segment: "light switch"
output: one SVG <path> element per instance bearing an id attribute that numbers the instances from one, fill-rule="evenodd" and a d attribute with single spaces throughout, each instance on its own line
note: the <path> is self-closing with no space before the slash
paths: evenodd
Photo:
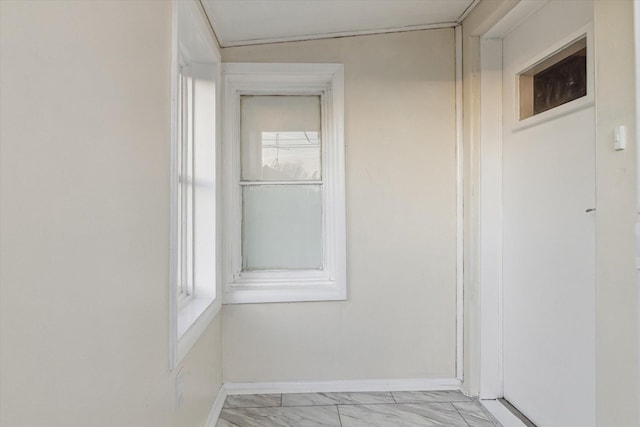
<path id="1" fill-rule="evenodd" d="M 626 130 L 625 126 L 616 126 L 614 130 L 614 148 L 618 151 L 626 149 Z"/>

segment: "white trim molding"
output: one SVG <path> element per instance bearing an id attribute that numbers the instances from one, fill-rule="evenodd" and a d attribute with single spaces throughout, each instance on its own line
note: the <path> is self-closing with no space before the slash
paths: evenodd
<path id="1" fill-rule="evenodd" d="M 527 427 L 519 418 L 510 411 L 499 401 L 495 399 L 490 400 L 480 400 L 480 402 L 500 423 L 504 427 Z"/>
<path id="2" fill-rule="evenodd" d="M 462 47 L 462 26 L 455 26 L 455 43 L 456 97 L 455 101 L 456 109 L 456 238 L 456 308 L 456 378 L 463 382 L 464 374 L 464 260 L 464 153 L 463 148 L 464 144 L 463 125 L 463 80 Z"/>
<path id="3" fill-rule="evenodd" d="M 480 297 L 480 328 L 481 332 L 480 347 L 480 398 L 497 398 L 503 396 L 502 375 L 502 248 L 502 39 L 481 39 L 481 72 L 480 76 L 481 94 L 480 119 L 482 124 L 481 129 L 480 170 L 479 187 L 481 196 L 480 209 Z"/>
<path id="4" fill-rule="evenodd" d="M 635 64 L 636 78 L 636 178 L 637 216 L 635 228 L 636 250 L 636 266 L 639 271 L 636 281 L 638 288 L 638 298 L 637 307 L 640 307 L 640 84 L 637 83 L 640 82 L 640 0 L 634 0 L 634 21 L 635 43 L 636 60 Z M 640 344 L 640 309 L 638 309 L 637 317 L 638 325 L 638 341 Z M 640 389 L 640 369 L 638 369 L 638 386 Z M 640 406 L 640 391 L 637 397 L 638 408 Z M 640 366 L 640 350 L 638 353 L 638 366 Z"/>
<path id="5" fill-rule="evenodd" d="M 462 382 L 454 378 L 436 379 L 388 379 L 366 380 L 322 381 L 298 382 L 267 382 L 245 383 L 224 383 L 227 395 L 259 394 L 280 393 L 286 394 L 291 393 L 355 392 L 375 392 L 398 391 L 426 391 L 459 390 Z"/>
<path id="6" fill-rule="evenodd" d="M 506 36 L 529 17 L 548 3 L 549 0 L 530 0 L 526 1 L 521 1 L 512 9 L 498 22 L 489 29 L 483 36 L 485 38 L 501 38 Z"/>
<path id="7" fill-rule="evenodd" d="M 595 98 L 593 38 L 593 24 L 589 24 L 554 44 L 518 66 L 514 79 L 516 99 L 515 103 L 515 108 L 511 113 L 503 112 L 506 114 L 512 114 L 514 118 L 514 131 L 525 129 L 570 113 L 593 106 Z M 535 115 L 523 119 L 519 119 L 520 90 L 517 89 L 518 82 L 517 76 L 526 71 L 542 63 L 575 42 L 583 38 L 586 40 L 587 58 L 586 62 L 587 70 L 587 92 L 585 96 L 579 98 Z"/>
<path id="8" fill-rule="evenodd" d="M 221 78 L 221 56 L 213 39 L 206 18 L 196 2 L 174 0 L 172 4 L 171 138 L 170 149 L 170 202 L 169 295 L 169 369 L 174 370 L 198 339 L 221 308 L 221 302 L 218 276 L 220 268 L 219 251 L 216 234 L 219 228 L 219 194 L 218 187 L 220 167 L 219 142 L 221 138 L 219 108 L 221 97 L 218 89 Z M 178 255 L 180 242 L 178 236 L 179 199 L 178 194 L 178 161 L 179 155 L 178 116 L 182 113 L 178 109 L 180 67 L 189 65 L 194 82 L 193 113 L 198 120 L 198 126 L 194 128 L 193 143 L 199 154 L 195 160 L 197 168 L 193 179 L 201 184 L 194 193 L 195 205 L 193 212 L 194 227 L 199 231 L 193 236 L 193 264 L 194 272 L 192 295 L 181 303 L 178 294 Z"/>
<path id="9" fill-rule="evenodd" d="M 222 385 L 219 390 L 217 394 L 216 398 L 209 413 L 206 421 L 203 427 L 215 427 L 219 418 L 220 414 L 222 410 L 226 399 L 228 395 L 226 389 L 224 385 Z"/>
<path id="10" fill-rule="evenodd" d="M 225 63 L 224 68 L 224 141 L 223 146 L 224 176 L 228 178 L 224 190 L 225 222 L 224 249 L 224 304 L 242 303 L 346 300 L 346 222 L 344 130 L 344 66 L 340 64 L 289 64 Z M 242 267 L 242 210 L 240 144 L 240 99 L 241 95 L 319 95 L 321 100 L 322 133 L 322 231 L 323 259 L 321 270 L 264 270 L 244 271 Z"/>
<path id="11" fill-rule="evenodd" d="M 360 36 L 417 31 L 435 29 L 452 28 L 459 24 L 457 22 L 448 22 L 429 24 L 394 27 L 353 31 L 348 31 L 290 36 L 251 39 L 231 41 L 227 41 L 221 38 L 217 25 L 211 17 L 213 13 L 208 13 L 212 27 L 222 48 L 235 47 L 240 47 L 269 44 L 306 41 Z"/>

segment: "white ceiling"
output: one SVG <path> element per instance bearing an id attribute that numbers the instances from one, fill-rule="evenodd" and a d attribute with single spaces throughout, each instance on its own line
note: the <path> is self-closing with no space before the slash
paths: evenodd
<path id="1" fill-rule="evenodd" d="M 201 0 L 220 43 L 224 47 L 352 35 L 447 27 L 455 25 L 474 7 L 478 0 Z"/>

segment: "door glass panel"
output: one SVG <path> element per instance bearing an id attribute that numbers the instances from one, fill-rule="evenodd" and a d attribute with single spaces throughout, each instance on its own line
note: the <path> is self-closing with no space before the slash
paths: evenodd
<path id="1" fill-rule="evenodd" d="M 278 96 L 246 95 L 241 97 L 241 147 L 242 181 L 292 181 L 321 180 L 321 127 L 320 96 Z"/>
<path id="2" fill-rule="evenodd" d="M 520 121 L 583 97 L 587 95 L 587 58 L 586 37 L 583 37 L 558 51 L 543 61 L 518 74 L 519 106 L 519 115 Z"/>
<path id="3" fill-rule="evenodd" d="M 249 185 L 242 188 L 243 200 L 242 249 L 243 270 L 283 270 L 322 269 L 322 185 Z"/>

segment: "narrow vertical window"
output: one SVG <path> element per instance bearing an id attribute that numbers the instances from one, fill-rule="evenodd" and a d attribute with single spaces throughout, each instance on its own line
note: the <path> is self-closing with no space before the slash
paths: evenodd
<path id="1" fill-rule="evenodd" d="M 169 365 L 171 370 L 177 366 L 206 329 L 221 307 L 221 300 L 218 296 L 218 274 L 221 258 L 218 249 L 218 223 L 221 217 L 218 212 L 220 158 L 217 153 L 220 148 L 219 130 L 220 126 L 219 84 L 221 59 L 206 18 L 195 1 L 173 1 L 171 113 L 170 174 L 170 233 L 169 248 L 170 252 L 169 287 Z"/>

